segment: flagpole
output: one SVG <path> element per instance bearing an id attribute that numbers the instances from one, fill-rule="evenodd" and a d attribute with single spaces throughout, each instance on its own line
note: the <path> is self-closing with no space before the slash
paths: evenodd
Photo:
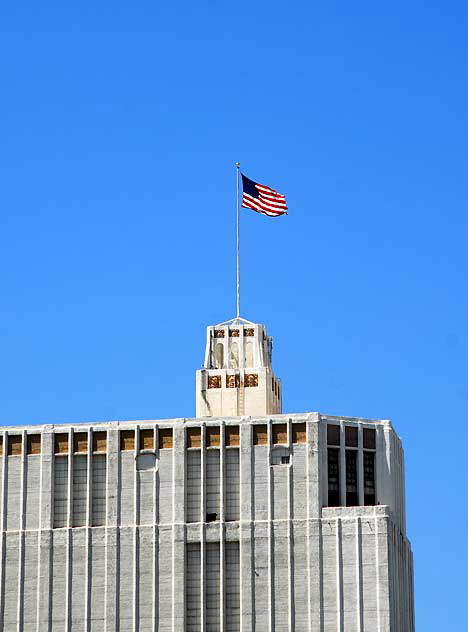
<path id="1" fill-rule="evenodd" d="M 239 186 L 240 164 L 239 162 L 236 162 L 236 266 L 237 306 L 237 319 L 241 318 L 240 317 L 240 233 L 239 200 Z"/>

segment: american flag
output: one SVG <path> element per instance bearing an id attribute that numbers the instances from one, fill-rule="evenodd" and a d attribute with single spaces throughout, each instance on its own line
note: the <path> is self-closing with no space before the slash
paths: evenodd
<path id="1" fill-rule="evenodd" d="M 270 187 L 256 183 L 241 173 L 243 186 L 242 207 L 248 208 L 272 217 L 287 214 L 287 208 L 285 196 L 279 193 Z"/>

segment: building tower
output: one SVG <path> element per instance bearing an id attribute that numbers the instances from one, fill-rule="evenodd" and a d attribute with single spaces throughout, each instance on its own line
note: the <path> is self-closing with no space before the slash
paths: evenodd
<path id="1" fill-rule="evenodd" d="M 207 327 L 207 338 L 204 365 L 196 374 L 196 417 L 217 416 L 268 415 L 281 413 L 281 384 L 274 375 L 271 364 L 272 360 L 272 341 L 263 325 L 256 324 L 241 318 L 237 318 L 217 325 Z"/>
<path id="2" fill-rule="evenodd" d="M 414 632 L 412 552 L 406 534 L 403 449 L 390 421 L 336 416 L 313 412 L 281 414 L 281 388 L 271 369 L 271 342 L 263 326 L 239 319 L 208 328 L 204 367 L 197 372 L 197 417 L 0 428 L 0 630 L 7 632 Z"/>

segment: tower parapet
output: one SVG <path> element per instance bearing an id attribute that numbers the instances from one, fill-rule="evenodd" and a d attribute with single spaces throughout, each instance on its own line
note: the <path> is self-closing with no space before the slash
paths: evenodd
<path id="1" fill-rule="evenodd" d="M 282 409 L 282 399 L 281 384 L 272 371 L 272 339 L 267 334 L 265 326 L 240 318 L 207 327 L 207 334 L 204 366 L 196 373 L 196 417 L 258 415 L 280 414 Z"/>

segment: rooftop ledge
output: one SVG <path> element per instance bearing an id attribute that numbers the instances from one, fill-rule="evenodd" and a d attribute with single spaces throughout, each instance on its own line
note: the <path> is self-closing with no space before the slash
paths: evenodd
<path id="1" fill-rule="evenodd" d="M 214 417 L 202 417 L 128 420 L 86 421 L 69 421 L 54 423 L 42 422 L 33 422 L 29 424 L 13 425 L 0 425 L 0 429 L 4 431 L 12 430 L 16 432 L 21 429 L 33 427 L 49 431 L 58 428 L 81 426 L 98 426 L 109 427 L 124 426 L 128 424 L 147 426 L 155 424 L 166 426 L 174 424 L 217 424 L 221 422 L 232 423 L 250 423 L 290 419 L 294 421 L 305 421 L 316 422 L 323 421 L 333 423 L 345 422 L 375 423 L 391 426 L 391 421 L 387 419 L 377 419 L 332 415 L 316 412 L 304 412 L 302 413 L 286 413 L 262 416 Z"/>
<path id="2" fill-rule="evenodd" d="M 80 426 L 96 426 L 98 425 L 106 427 L 124 426 L 128 424 L 136 424 L 144 426 L 156 424 L 163 426 L 185 423 L 188 424 L 219 424 L 220 422 L 235 423 L 264 422 L 270 420 L 274 421 L 286 418 L 292 421 L 308 421 L 313 422 L 324 421 L 328 421 L 332 423 L 346 422 L 377 423 L 392 426 L 391 421 L 387 419 L 373 419 L 369 418 L 332 415 L 316 412 L 304 412 L 300 413 L 285 413 L 263 416 L 213 417 L 202 417 L 151 419 L 123 420 L 112 420 L 100 421 L 96 420 L 86 421 L 67 421 L 54 423 L 42 422 L 33 422 L 28 424 L 8 425 L 0 425 L 0 429 L 4 431 L 12 430 L 16 431 L 33 426 L 37 428 L 41 428 L 45 430 L 51 430 L 57 427 L 61 428 L 65 427 Z"/>

